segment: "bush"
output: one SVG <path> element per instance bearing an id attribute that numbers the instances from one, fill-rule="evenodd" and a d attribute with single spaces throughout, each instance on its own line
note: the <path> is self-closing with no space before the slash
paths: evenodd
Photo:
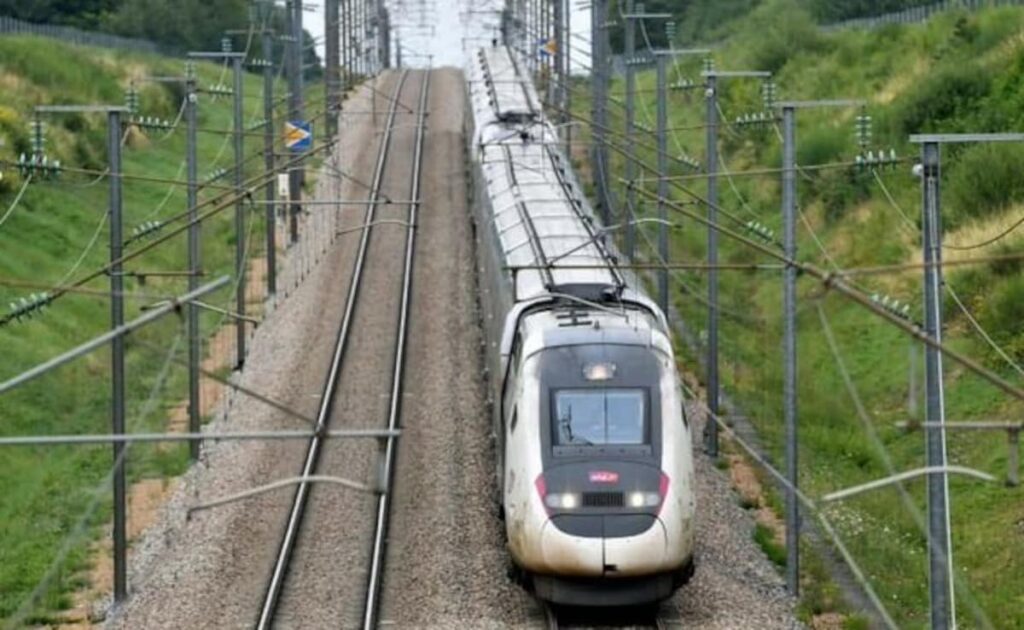
<path id="1" fill-rule="evenodd" d="M 769 0 L 760 6 L 752 13 L 738 39 L 752 43 L 748 53 L 747 65 L 754 69 L 770 71 L 776 73 L 792 58 L 802 53 L 820 53 L 828 47 L 828 41 L 820 32 L 810 15 L 800 7 L 796 0 Z"/>
<path id="2" fill-rule="evenodd" d="M 989 266 L 994 276 L 1001 277 L 1006 277 L 1018 275 L 1024 270 L 1024 260 L 1017 258 L 1008 258 L 1001 260 L 993 260 Z M 1021 251 L 1021 245 L 1019 242 L 1014 244 L 1004 243 L 996 247 L 992 253 L 994 257 L 1020 255 Z"/>
<path id="3" fill-rule="evenodd" d="M 854 209 L 870 197 L 870 187 L 867 180 L 854 171 L 839 171 L 825 172 L 815 182 L 814 189 L 823 202 L 825 222 L 832 225 L 842 219 L 846 212 Z"/>
<path id="4" fill-rule="evenodd" d="M 971 117 L 981 107 L 981 101 L 990 93 L 992 81 L 989 71 L 967 64 L 959 64 L 944 67 L 930 73 L 895 104 L 892 120 L 898 136 L 939 130 L 949 132 L 968 124 Z"/>
<path id="5" fill-rule="evenodd" d="M 981 324 L 1006 351 L 1017 360 L 1024 360 L 1024 276 L 1015 276 L 1002 284 L 982 301 L 979 319 Z"/>
<path id="6" fill-rule="evenodd" d="M 965 149 L 955 164 L 950 167 L 945 186 L 945 193 L 948 200 L 946 205 L 944 229 L 952 229 L 969 220 L 984 218 L 1014 202 L 1024 201 L 1024 178 L 1020 177 L 1024 169 L 1024 147 L 1011 144 L 1000 145 L 982 144 Z"/>

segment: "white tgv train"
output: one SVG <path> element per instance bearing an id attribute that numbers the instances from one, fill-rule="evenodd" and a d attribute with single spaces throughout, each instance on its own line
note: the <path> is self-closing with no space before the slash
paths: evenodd
<path id="1" fill-rule="evenodd" d="M 616 268 L 614 251 L 595 218 L 539 104 L 535 89 L 508 48 L 497 45 L 477 51 L 468 62 L 467 81 L 471 122 L 469 154 L 473 169 L 474 207 L 490 380 L 494 395 L 493 431 L 496 439 L 497 481 L 511 559 L 526 583 L 540 598 L 558 604 L 588 606 L 648 605 L 667 597 L 693 574 L 695 510 L 692 442 L 665 317 L 636 281 Z"/>

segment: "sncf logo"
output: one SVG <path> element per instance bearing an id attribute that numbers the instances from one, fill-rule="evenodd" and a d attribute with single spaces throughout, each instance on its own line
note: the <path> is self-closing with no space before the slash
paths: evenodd
<path id="1" fill-rule="evenodd" d="M 593 483 L 613 484 L 619 482 L 619 475 L 617 472 L 609 471 L 589 471 L 589 481 Z"/>

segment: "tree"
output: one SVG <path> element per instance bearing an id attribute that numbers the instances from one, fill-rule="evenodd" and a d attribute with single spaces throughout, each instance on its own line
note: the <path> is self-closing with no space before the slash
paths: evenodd
<path id="1" fill-rule="evenodd" d="M 22 0 L 0 0 L 0 15 L 5 15 L 32 22 L 70 25 L 87 29 L 96 29 L 106 16 L 117 10 L 124 0 L 33 0 L 29 2 Z"/>

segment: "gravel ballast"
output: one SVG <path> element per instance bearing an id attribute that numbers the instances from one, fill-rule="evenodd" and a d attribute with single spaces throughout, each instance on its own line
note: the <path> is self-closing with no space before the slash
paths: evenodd
<path id="1" fill-rule="evenodd" d="M 148 531 L 133 548 L 129 577 L 130 601 L 106 623 L 110 628 L 250 628 L 255 619 L 293 491 L 284 489 L 185 518 L 188 506 L 296 475 L 306 448 L 305 441 L 205 444 L 201 462 L 186 474 L 179 489 L 164 508 L 160 523 Z M 341 236 L 321 258 L 319 264 L 304 270 L 316 249 L 301 245 L 293 246 L 283 278 L 287 289 L 298 283 L 256 330 L 240 384 L 310 416 L 315 416 L 343 306 L 355 249 Z M 363 181 L 371 177 L 378 141 L 367 115 L 343 116 L 339 168 Z M 235 395 L 226 415 L 209 424 L 206 430 L 293 429 L 308 428 L 301 422 L 242 395 Z M 370 90 L 360 90 L 345 105 L 354 112 L 369 112 L 373 101 Z M 347 179 L 340 182 L 344 197 L 359 200 L 367 195 L 363 188 Z M 361 224 L 362 213 L 343 211 L 338 224 L 341 229 Z M 394 75 L 387 75 L 377 82 L 377 89 L 389 91 Z M 323 241 L 322 235 L 303 231 L 304 243 Z M 305 226 L 328 226 L 330 222 L 306 219 Z"/>

